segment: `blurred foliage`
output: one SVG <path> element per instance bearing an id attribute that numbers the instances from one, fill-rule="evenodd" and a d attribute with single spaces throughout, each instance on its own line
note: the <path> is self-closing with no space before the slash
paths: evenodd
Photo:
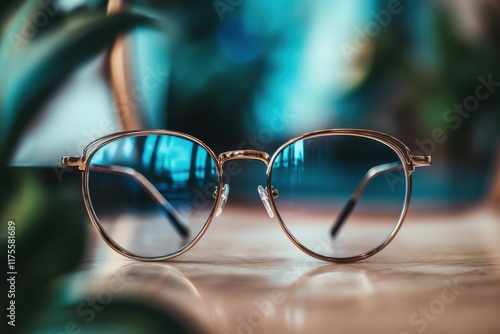
<path id="1" fill-rule="evenodd" d="M 54 283 L 60 276 L 75 268 L 83 254 L 85 241 L 84 214 L 77 195 L 59 187 L 54 187 L 44 182 L 42 174 L 31 169 L 18 168 L 17 170 L 4 168 L 1 173 L 3 190 L 1 197 L 2 209 L 2 232 L 6 232 L 7 221 L 11 220 L 16 223 L 16 270 L 18 274 L 16 278 L 16 328 L 8 328 L 6 322 L 2 321 L 2 325 L 7 327 L 3 333 L 10 333 L 14 329 L 20 333 L 26 332 L 36 324 L 42 311 L 51 306 Z M 3 242 L 2 253 L 8 253 Z M 3 304 L 5 308 L 9 301 L 6 297 Z"/>
<path id="2" fill-rule="evenodd" d="M 112 302 L 92 321 L 88 323 L 82 320 L 82 318 L 76 314 L 77 304 L 73 304 L 63 308 L 58 309 L 57 312 L 49 312 L 40 326 L 33 333 L 49 333 L 54 330 L 54 334 L 64 331 L 65 326 L 70 329 L 66 332 L 97 333 L 151 333 L 174 334 L 203 334 L 207 331 L 199 325 L 195 319 L 190 319 L 185 312 L 184 314 L 173 305 L 158 307 L 150 301 L 139 298 L 114 298 Z M 168 308 L 168 312 L 164 311 Z"/>
<path id="3" fill-rule="evenodd" d="M 7 223 L 10 219 L 16 223 L 16 327 L 8 326 L 4 318 L 1 323 L 1 333 L 54 332 L 64 332 L 66 324 L 75 317 L 75 310 L 80 301 L 74 300 L 61 306 L 56 294 L 66 282 L 68 274 L 79 265 L 84 252 L 87 219 L 80 195 L 68 182 L 56 185 L 48 181 L 47 172 L 31 168 L 7 167 L 8 162 L 24 130 L 36 118 L 40 108 L 70 74 L 84 62 L 95 56 L 114 41 L 116 37 L 140 25 L 153 25 L 153 21 L 146 16 L 127 13 L 119 13 L 107 16 L 105 12 L 107 1 L 91 1 L 70 11 L 42 8 L 42 4 L 59 4 L 54 1 L 16 1 L 0 0 L 0 71 L 2 78 L 0 85 L 0 169 L 0 217 L 2 253 L 5 262 L 7 258 Z M 179 323 L 179 318 L 167 315 L 153 307 L 131 299 L 115 300 L 98 320 L 84 327 L 85 332 L 107 332 L 116 325 L 124 333 L 166 332 L 185 333 L 191 332 L 187 326 Z M 30 27 L 29 18 L 33 19 L 36 13 L 46 13 L 39 18 L 47 17 L 47 21 Z M 8 307 L 9 299 L 3 298 L 3 310 Z M 32 29 L 29 37 L 26 29 Z"/>
<path id="4" fill-rule="evenodd" d="M 57 23 L 58 27 L 46 27 L 52 31 L 43 34 L 22 46 L 11 45 L 11 57 L 7 57 L 6 61 L 0 63 L 1 72 L 6 74 L 0 85 L 0 98 L 2 109 L 2 157 L 9 157 L 15 148 L 16 140 L 42 104 L 69 74 L 84 61 L 95 55 L 113 40 L 117 35 L 138 25 L 150 22 L 146 17 L 125 13 L 110 16 L 100 13 L 78 11 L 69 17 Z M 5 54 L 7 40 L 12 41 L 13 35 L 21 36 L 10 31 L 10 26 L 7 24 L 2 53 Z M 6 160 L 1 160 L 1 164 L 6 164 Z M 18 10 L 24 11 L 26 7 L 22 7 Z M 38 6 L 33 11 L 40 10 Z M 12 22 L 11 26 L 18 26 Z"/>
<path id="5" fill-rule="evenodd" d="M 500 147 L 500 92 L 496 86 L 500 80 L 500 45 L 499 2 L 495 0 L 455 6 L 450 3 L 436 3 L 429 1 L 405 3 L 404 10 L 392 19 L 389 25 L 373 38 L 363 57 L 369 59 L 369 70 L 363 81 L 343 98 L 342 107 L 346 109 L 346 118 L 340 121 L 340 127 L 365 127 L 389 132 L 405 142 L 413 150 L 424 151 L 422 142 L 426 142 L 426 151 L 432 155 L 433 167 L 415 174 L 414 199 L 424 198 L 430 200 L 449 201 L 449 206 L 477 204 L 490 194 L 496 165 L 495 157 Z M 494 82 L 494 91 L 485 99 L 480 100 L 476 109 L 467 116 L 452 112 L 456 105 L 464 105 L 467 98 L 476 96 L 478 86 L 482 84 L 480 77 Z M 467 34 L 468 28 L 463 17 L 457 14 L 460 6 L 468 8 L 478 30 Z M 437 143 L 432 137 L 434 131 L 442 131 L 445 137 L 443 142 Z M 380 0 L 375 12 L 386 9 L 388 1 Z M 474 7 L 478 11 L 473 13 L 469 7 Z"/>

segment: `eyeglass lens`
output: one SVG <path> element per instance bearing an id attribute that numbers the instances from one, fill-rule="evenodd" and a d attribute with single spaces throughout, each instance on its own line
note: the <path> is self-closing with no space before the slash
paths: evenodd
<path id="1" fill-rule="evenodd" d="M 202 230 L 214 208 L 215 200 L 213 195 L 218 183 L 218 173 L 215 160 L 202 146 L 188 139 L 172 135 L 154 135 L 150 134 L 122 138 L 108 143 L 96 150 L 90 159 L 87 178 L 89 199 L 94 212 L 96 222 L 104 233 L 127 252 L 139 257 L 156 257 L 174 254 L 191 243 Z"/>
<path id="2" fill-rule="evenodd" d="M 278 213 L 290 233 L 302 246 L 322 256 L 342 258 L 360 255 L 372 250 L 382 244 L 399 222 L 404 206 L 407 193 L 407 179 L 400 156 L 390 147 L 373 139 L 346 135 L 329 135 L 298 140 L 284 148 L 278 153 L 273 162 L 270 183 L 279 192 L 279 196 L 274 199 Z"/>

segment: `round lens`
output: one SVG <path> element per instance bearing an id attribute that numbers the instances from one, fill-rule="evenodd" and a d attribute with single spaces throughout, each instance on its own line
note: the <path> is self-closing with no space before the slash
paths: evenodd
<path id="1" fill-rule="evenodd" d="M 174 135 L 155 135 L 151 134 L 125 137 L 110 142 L 97 149 L 89 159 L 86 182 L 88 193 L 88 199 L 96 223 L 105 236 L 122 250 L 136 257 L 166 257 L 177 253 L 192 243 L 201 232 L 212 214 L 216 200 L 213 195 L 218 184 L 218 172 L 215 159 L 203 146 L 189 139 Z"/>
<path id="2" fill-rule="evenodd" d="M 351 135 L 326 135 L 310 137 L 296 141 L 279 150 L 273 159 L 270 177 L 270 184 L 279 194 L 273 200 L 281 220 L 291 237 L 303 247 L 323 257 L 346 258 L 360 256 L 381 246 L 396 230 L 403 216 L 409 184 L 409 179 L 400 156 L 390 146 L 373 139 Z"/>

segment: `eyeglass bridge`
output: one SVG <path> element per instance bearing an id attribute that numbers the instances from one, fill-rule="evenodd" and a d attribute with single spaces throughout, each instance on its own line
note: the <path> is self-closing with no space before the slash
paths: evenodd
<path id="1" fill-rule="evenodd" d="M 228 151 L 220 154 L 218 158 L 219 162 L 221 166 L 227 161 L 234 160 L 246 159 L 253 160 L 258 160 L 264 162 L 268 167 L 270 160 L 270 158 L 268 153 L 262 151 L 252 150 L 237 150 L 233 151 Z"/>
<path id="2" fill-rule="evenodd" d="M 220 154 L 218 158 L 221 167 L 226 161 L 235 160 L 247 159 L 254 160 L 258 160 L 264 162 L 269 167 L 270 159 L 269 154 L 265 152 L 254 150 L 237 150 L 233 151 L 228 151 Z M 272 208 L 270 199 L 269 194 L 269 190 L 265 187 L 258 185 L 258 192 L 264 206 L 270 218 L 274 218 L 274 213 Z M 217 209 L 216 216 L 219 217 L 225 204 L 226 203 L 229 190 L 229 186 L 225 183 L 223 191 L 220 205 Z M 271 192 L 273 199 L 277 198 L 279 194 L 278 190 L 273 188 Z M 216 197 L 217 189 L 213 193 L 214 198 Z"/>

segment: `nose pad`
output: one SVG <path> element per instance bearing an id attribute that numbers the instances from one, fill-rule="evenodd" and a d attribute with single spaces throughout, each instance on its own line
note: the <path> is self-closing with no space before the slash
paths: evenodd
<path id="1" fill-rule="evenodd" d="M 221 214 L 225 205 L 227 202 L 229 191 L 230 189 L 228 184 L 224 184 L 223 188 L 222 189 L 221 200 L 218 207 L 216 211 L 216 217 L 219 217 Z M 214 193 L 215 195 L 215 192 Z"/>
<path id="2" fill-rule="evenodd" d="M 258 192 L 265 208 L 270 218 L 274 218 L 274 213 L 271 207 L 269 196 L 269 194 L 267 190 L 267 188 L 265 188 L 260 185 L 258 187 Z"/>

